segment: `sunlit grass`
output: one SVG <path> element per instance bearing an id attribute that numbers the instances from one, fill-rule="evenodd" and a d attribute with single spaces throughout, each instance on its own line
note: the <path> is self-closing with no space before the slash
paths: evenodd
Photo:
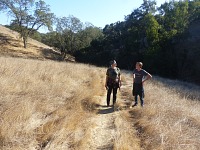
<path id="1" fill-rule="evenodd" d="M 61 147 L 66 148 L 72 145 L 76 147 L 83 139 L 83 134 L 82 127 L 88 126 L 84 119 L 96 113 L 90 113 L 93 102 L 93 96 L 102 94 L 101 87 L 102 89 L 102 70 L 93 66 L 70 63 L 61 63 L 49 61 L 45 61 L 29 60 L 13 58 L 0 58 L 1 67 L 0 70 L 0 119 L 0 146 L 4 149 L 15 149 L 19 148 L 26 149 L 46 147 L 49 149 L 53 149 Z M 76 134 L 82 135 L 78 138 Z M 84 105 L 82 104 L 84 100 Z"/>
<path id="2" fill-rule="evenodd" d="M 178 81 L 163 79 L 158 77 L 154 77 L 151 81 L 147 81 L 144 86 L 145 86 L 145 107 L 140 109 L 140 106 L 134 108 L 129 111 L 131 117 L 133 122 L 133 126 L 137 129 L 139 138 L 141 139 L 141 144 L 142 148 L 147 149 L 155 150 L 159 149 L 189 150 L 187 149 L 194 150 L 200 149 L 200 114 L 199 110 L 200 106 L 200 87 L 187 83 Z M 132 82 L 130 76 L 126 76 L 126 80 L 130 85 Z M 131 89 L 126 89 L 129 93 L 129 98 L 134 99 L 131 95 Z"/>
<path id="3" fill-rule="evenodd" d="M 80 149 L 86 146 L 91 137 L 90 130 L 88 130 L 94 126 L 89 119 L 102 114 L 96 114 L 96 104 L 99 104 L 98 100 L 105 95 L 104 83 L 105 79 L 105 68 L 98 68 L 93 66 L 74 63 L 67 63 L 51 61 L 44 61 L 1 57 L 0 60 L 1 65 L 0 70 L 0 143 L 1 149 L 49 149 Z M 200 149 L 200 115 L 199 110 L 200 106 L 199 102 L 200 98 L 200 87 L 188 83 L 155 77 L 152 80 L 145 83 L 145 108 L 139 106 L 131 109 L 123 108 L 124 105 L 130 104 L 130 100 L 134 100 L 131 94 L 132 86 L 132 79 L 128 72 L 122 72 L 123 86 L 120 92 L 118 92 L 118 99 L 117 104 L 120 109 L 110 114 L 113 115 L 115 135 L 113 143 L 115 149 L 119 150 L 132 149 L 151 149 L 149 150 L 172 149 L 177 150 L 188 149 L 193 150 Z"/>

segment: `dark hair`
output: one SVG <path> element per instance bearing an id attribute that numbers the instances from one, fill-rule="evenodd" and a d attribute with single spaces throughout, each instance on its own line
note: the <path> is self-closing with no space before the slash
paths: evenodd
<path id="1" fill-rule="evenodd" d="M 110 63 L 110 65 L 115 64 L 116 64 L 116 61 L 115 60 L 111 60 Z"/>

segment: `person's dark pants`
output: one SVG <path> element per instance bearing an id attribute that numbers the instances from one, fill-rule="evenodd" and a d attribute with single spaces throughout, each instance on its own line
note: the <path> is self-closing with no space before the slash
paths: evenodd
<path id="1" fill-rule="evenodd" d="M 111 94 L 113 91 L 113 106 L 116 102 L 117 95 L 117 91 L 118 87 L 113 85 L 109 85 L 108 87 L 107 94 L 107 106 L 111 105 L 110 104 L 110 100 Z"/>
<path id="2" fill-rule="evenodd" d="M 139 95 L 140 99 L 141 106 L 145 105 L 144 104 L 144 97 L 141 95 Z M 138 95 L 135 95 L 135 104 L 133 105 L 137 105 L 138 103 Z"/>
<path id="3" fill-rule="evenodd" d="M 133 96 L 135 96 L 135 105 L 134 103 L 135 107 L 138 103 L 138 95 L 140 98 L 140 103 L 142 107 L 144 104 L 144 89 L 142 83 L 137 84 L 139 83 L 134 83 L 133 86 Z"/>

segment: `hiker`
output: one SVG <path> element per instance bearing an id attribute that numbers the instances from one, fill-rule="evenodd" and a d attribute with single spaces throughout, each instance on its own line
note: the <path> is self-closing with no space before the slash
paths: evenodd
<path id="1" fill-rule="evenodd" d="M 143 69 L 142 70 L 143 63 L 141 62 L 137 62 L 136 65 L 136 67 L 133 72 L 133 88 L 132 93 L 135 98 L 135 103 L 131 105 L 131 108 L 135 106 L 137 106 L 138 102 L 138 94 L 140 98 L 140 103 L 143 108 L 144 104 L 144 90 L 143 85 L 145 81 L 152 78 L 152 75 L 148 73 L 148 72 Z"/>
<path id="2" fill-rule="evenodd" d="M 121 86 L 121 79 L 120 70 L 117 66 L 117 64 L 115 60 L 111 60 L 113 61 L 110 61 L 110 66 L 107 70 L 106 75 L 106 79 L 105 86 L 107 90 L 107 105 L 109 108 L 110 104 L 110 98 L 112 91 L 113 93 L 113 108 L 115 103 L 116 103 L 117 93 L 118 88 L 122 87 Z"/>

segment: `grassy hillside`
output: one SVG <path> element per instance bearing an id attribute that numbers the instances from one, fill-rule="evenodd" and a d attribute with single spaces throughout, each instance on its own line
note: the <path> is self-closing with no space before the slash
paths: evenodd
<path id="1" fill-rule="evenodd" d="M 56 51 L 50 47 L 39 42 L 30 38 L 28 40 L 28 46 L 26 49 L 23 47 L 23 43 L 21 37 L 20 39 L 20 35 L 16 32 L 5 27 L 0 25 L 0 55 L 3 56 L 8 56 L 17 57 L 28 58 L 44 60 L 46 59 L 59 60 L 61 59 L 60 52 Z"/>

